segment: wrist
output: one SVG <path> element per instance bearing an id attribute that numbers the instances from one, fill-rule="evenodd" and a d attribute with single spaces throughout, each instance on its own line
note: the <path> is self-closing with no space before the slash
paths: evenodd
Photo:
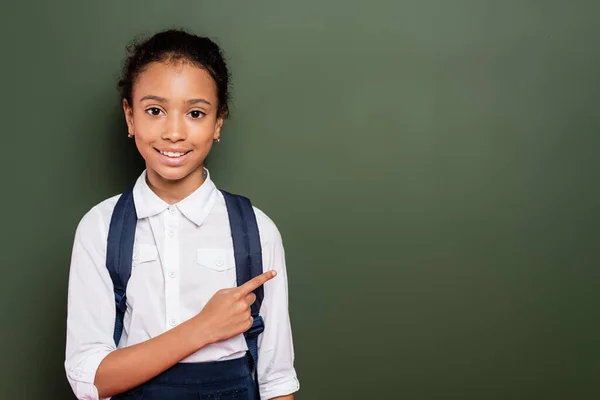
<path id="1" fill-rule="evenodd" d="M 196 351 L 214 342 L 210 336 L 210 331 L 205 324 L 201 315 L 197 315 L 197 316 L 189 320 L 188 322 L 190 326 L 190 332 L 188 336 L 191 344 Z"/>

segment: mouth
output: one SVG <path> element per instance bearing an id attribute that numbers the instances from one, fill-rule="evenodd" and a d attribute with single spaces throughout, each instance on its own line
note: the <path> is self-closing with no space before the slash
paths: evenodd
<path id="1" fill-rule="evenodd" d="M 185 151 L 163 151 L 156 149 L 155 148 L 156 151 L 164 156 L 175 159 L 182 157 L 191 152 L 191 150 Z"/>
<path id="2" fill-rule="evenodd" d="M 193 150 L 162 150 L 154 149 L 159 155 L 159 159 L 161 163 L 169 167 L 178 167 L 184 165 L 190 154 Z"/>

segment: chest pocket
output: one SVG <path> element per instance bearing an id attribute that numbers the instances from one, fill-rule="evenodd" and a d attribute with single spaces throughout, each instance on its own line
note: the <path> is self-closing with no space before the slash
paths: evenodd
<path id="1" fill-rule="evenodd" d="M 235 261 L 232 249 L 197 249 L 197 263 L 202 266 L 212 270 L 222 272 L 232 270 L 235 266 Z"/>
<path id="2" fill-rule="evenodd" d="M 134 268 L 141 264 L 151 262 L 157 260 L 158 256 L 158 252 L 156 246 L 147 244 L 137 244 L 134 248 L 132 259 L 132 268 Z"/>

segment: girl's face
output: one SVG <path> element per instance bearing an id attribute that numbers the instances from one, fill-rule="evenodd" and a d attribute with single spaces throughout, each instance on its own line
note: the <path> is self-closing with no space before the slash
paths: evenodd
<path id="1" fill-rule="evenodd" d="M 137 148 L 145 161 L 149 182 L 155 186 L 172 183 L 193 182 L 202 183 L 204 161 L 211 149 L 214 140 L 219 138 L 223 120 L 218 111 L 218 100 L 216 84 L 208 72 L 187 62 L 164 63 L 157 62 L 148 65 L 138 76 L 133 86 L 132 105 L 124 99 L 123 106 L 127 122 L 129 134 L 134 136 Z"/>

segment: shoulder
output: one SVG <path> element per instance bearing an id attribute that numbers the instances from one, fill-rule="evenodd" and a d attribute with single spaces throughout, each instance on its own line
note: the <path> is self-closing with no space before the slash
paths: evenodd
<path id="1" fill-rule="evenodd" d="M 281 244 L 282 240 L 280 232 L 276 224 L 263 210 L 252 204 L 252 207 L 256 218 L 262 245 L 271 244 Z M 226 214 L 227 212 L 225 201 L 223 193 L 219 190 L 221 200 L 219 210 L 218 212 Z M 251 203 L 253 203 L 251 199 L 249 199 Z"/>
<path id="2" fill-rule="evenodd" d="M 260 235 L 261 237 L 261 241 L 265 244 L 273 244 L 277 245 L 282 243 L 282 238 L 279 230 L 274 221 L 264 212 L 260 209 L 253 205 L 254 212 L 256 217 Z"/>
<path id="3" fill-rule="evenodd" d="M 251 199 L 242 195 L 225 192 L 233 195 L 247 198 L 250 202 L 255 215 L 258 227 L 261 243 L 264 246 L 270 245 L 278 247 L 282 247 L 282 237 L 276 223 L 261 209 L 257 207 Z M 219 206 L 212 210 L 220 217 L 225 217 L 228 212 L 223 191 L 217 189 L 219 201 L 218 202 Z"/>
<path id="4" fill-rule="evenodd" d="M 85 213 L 79 222 L 76 231 L 76 240 L 93 241 L 106 239 L 108 232 L 108 228 L 110 224 L 110 220 L 115 206 L 121 194 L 119 194 L 106 199 L 95 205 Z"/>

